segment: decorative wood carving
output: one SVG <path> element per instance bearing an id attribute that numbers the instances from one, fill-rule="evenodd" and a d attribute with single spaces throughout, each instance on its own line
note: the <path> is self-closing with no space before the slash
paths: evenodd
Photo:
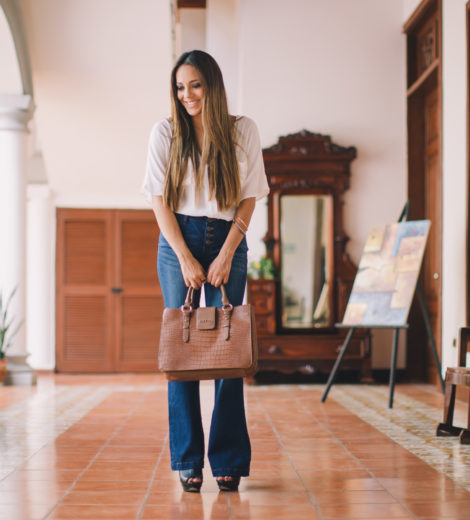
<path id="1" fill-rule="evenodd" d="M 437 50 L 437 25 L 435 19 L 431 19 L 429 22 L 417 36 L 418 75 L 419 76 L 429 68 L 438 57 Z"/>
<path id="2" fill-rule="evenodd" d="M 413 94 L 429 76 L 435 70 L 439 67 L 440 53 L 440 23 L 439 10 L 440 0 L 424 0 L 406 25 L 404 29 L 407 34 L 407 77 L 408 95 Z"/>
<path id="3" fill-rule="evenodd" d="M 343 147 L 331 142 L 330 136 L 311 132 L 305 129 L 299 132 L 280 137 L 278 143 L 270 147 L 263 150 L 263 156 L 286 154 L 299 155 L 307 156 L 312 155 L 316 156 L 324 154 L 329 155 L 333 154 L 336 155 L 343 154 L 351 160 L 355 158 L 357 153 L 355 147 Z"/>

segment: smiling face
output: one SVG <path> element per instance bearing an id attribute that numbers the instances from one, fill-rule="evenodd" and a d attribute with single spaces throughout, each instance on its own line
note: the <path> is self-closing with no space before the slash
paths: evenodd
<path id="1" fill-rule="evenodd" d="M 198 118 L 201 116 L 204 97 L 204 89 L 201 76 L 197 69 L 191 65 L 186 64 L 179 67 L 176 73 L 176 87 L 178 99 L 184 107 L 189 115 L 194 118 Z"/>

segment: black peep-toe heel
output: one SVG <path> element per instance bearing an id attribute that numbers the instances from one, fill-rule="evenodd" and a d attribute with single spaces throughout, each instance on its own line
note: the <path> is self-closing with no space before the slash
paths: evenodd
<path id="1" fill-rule="evenodd" d="M 220 491 L 238 491 L 238 489 L 240 481 L 240 477 L 238 476 L 233 476 L 231 481 L 221 480 L 216 480 L 217 483 Z"/>
<path id="2" fill-rule="evenodd" d="M 187 469 L 179 471 L 180 482 L 181 482 L 184 491 L 197 493 L 201 491 L 200 490 L 202 485 L 202 469 Z M 189 482 L 189 479 L 199 478 L 201 481 L 193 482 L 195 481 Z"/>

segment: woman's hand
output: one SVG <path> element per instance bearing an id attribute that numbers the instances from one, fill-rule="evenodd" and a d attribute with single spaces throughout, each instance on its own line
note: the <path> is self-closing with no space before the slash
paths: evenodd
<path id="1" fill-rule="evenodd" d="M 218 255 L 209 267 L 207 275 L 207 281 L 213 286 L 218 287 L 222 284 L 227 284 L 229 279 L 233 257 L 244 236 L 246 230 L 240 228 L 232 223 L 230 230 Z M 253 197 L 242 200 L 236 212 L 236 217 L 240 218 L 245 228 L 248 228 L 255 206 L 256 201 L 255 197 Z"/>
<path id="2" fill-rule="evenodd" d="M 192 286 L 196 290 L 200 288 L 205 281 L 206 277 L 205 271 L 200 264 L 194 257 L 187 246 L 183 237 L 181 230 L 174 214 L 169 208 L 164 205 L 162 196 L 152 196 L 152 202 L 154 211 L 159 228 L 175 253 L 179 262 L 186 287 Z"/>
<path id="3" fill-rule="evenodd" d="M 215 287 L 219 287 L 222 284 L 226 284 L 228 281 L 230 273 L 232 260 L 232 256 L 228 256 L 221 251 L 217 257 L 214 260 L 209 267 L 207 275 L 207 281 Z"/>
<path id="4" fill-rule="evenodd" d="M 185 284 L 188 287 L 192 287 L 197 290 L 205 283 L 206 279 L 206 275 L 204 270 L 199 262 L 191 255 L 183 260 L 180 260 L 181 269 Z"/>

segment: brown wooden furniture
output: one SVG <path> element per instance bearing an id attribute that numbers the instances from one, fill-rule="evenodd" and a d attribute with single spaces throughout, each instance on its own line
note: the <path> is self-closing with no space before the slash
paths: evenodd
<path id="1" fill-rule="evenodd" d="M 56 365 L 58 371 L 73 372 L 102 372 L 157 371 L 157 349 L 163 305 L 163 300 L 156 272 L 156 260 L 158 231 L 152 211 L 129 210 L 59 209 L 57 211 L 56 286 Z"/>
<path id="2" fill-rule="evenodd" d="M 271 192 L 268 198 L 268 230 L 264 239 L 268 254 L 280 275 L 278 280 L 248 280 L 248 299 L 255 307 L 259 344 L 259 371 L 273 370 L 285 373 L 300 372 L 308 375 L 318 371 L 328 373 L 331 369 L 347 332 L 334 327 L 342 318 L 357 270 L 344 250 L 348 239 L 343 229 L 342 216 L 343 194 L 349 187 L 351 161 L 357 156 L 355 147 L 345 148 L 332 143 L 330 137 L 305 131 L 281 137 L 276 145 L 262 151 Z M 360 370 L 364 379 L 370 379 L 370 333 L 364 329 L 353 341 L 348 355 L 344 361 L 343 369 Z"/>
<path id="3" fill-rule="evenodd" d="M 467 394 L 470 387 L 470 368 L 466 367 L 466 361 L 468 349 L 470 341 L 470 327 L 465 327 L 460 329 L 459 362 L 459 367 L 447 368 L 445 380 L 445 385 L 444 422 L 439 424 L 436 431 L 437 436 L 460 436 L 460 444 L 470 444 L 470 405 L 469 403 L 467 429 L 453 426 L 453 420 L 456 394 L 458 385 L 467 389 Z"/>
<path id="4" fill-rule="evenodd" d="M 441 350 L 442 292 L 442 131 L 442 79 L 442 0 L 423 0 L 404 26 L 407 43 L 407 118 L 408 162 L 408 198 L 410 202 L 409 220 L 429 219 L 432 223 L 425 252 L 420 280 L 430 318 L 434 336 L 439 354 Z M 410 379 L 440 382 L 435 365 L 419 307 L 415 300 L 410 312 L 407 344 L 414 347 L 407 349 L 407 375 Z"/>

